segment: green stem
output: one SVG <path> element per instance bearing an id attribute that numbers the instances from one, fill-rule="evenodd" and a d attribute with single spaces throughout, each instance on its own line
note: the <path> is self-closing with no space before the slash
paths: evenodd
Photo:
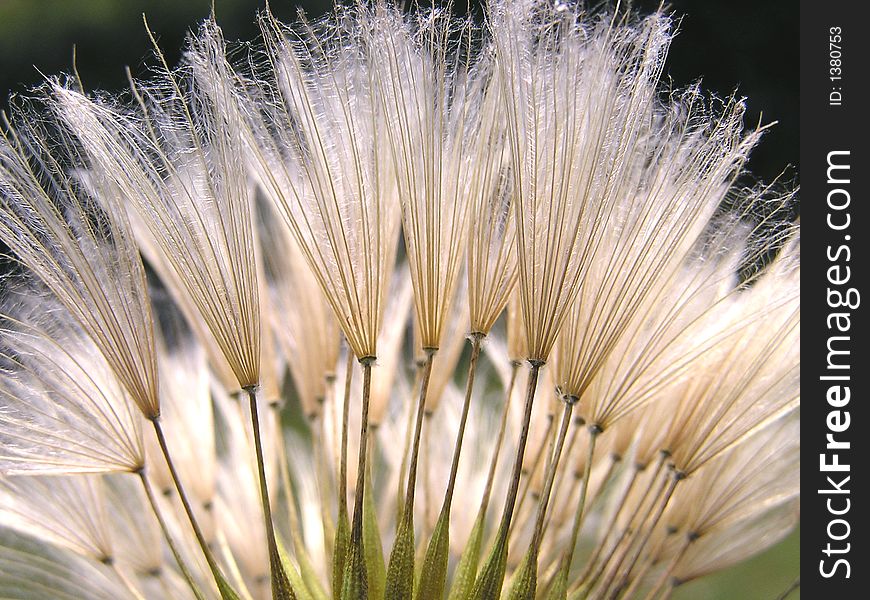
<path id="1" fill-rule="evenodd" d="M 523 566 L 517 578 L 516 583 L 510 594 L 511 600 L 533 600 L 536 594 L 537 586 L 537 569 L 538 557 L 544 533 L 544 525 L 552 489 L 571 419 L 571 415 L 575 402 L 565 402 L 564 408 L 557 437 L 548 459 L 543 488 L 538 505 L 533 533 L 530 545 L 523 562 Z"/>
<path id="2" fill-rule="evenodd" d="M 158 521 L 161 530 L 169 548 L 183 576 L 197 600 L 204 600 L 204 596 L 195 581 L 186 563 L 183 559 L 169 532 L 166 522 L 158 505 L 149 481 L 146 476 L 143 468 L 138 473 L 144 489 L 148 501 Z"/>
<path id="3" fill-rule="evenodd" d="M 349 545 L 350 525 L 348 514 L 347 495 L 347 474 L 349 411 L 354 357 L 348 347 L 346 372 L 342 410 L 340 452 L 338 475 L 338 503 L 337 520 L 333 545 L 333 567 L 332 576 L 333 594 L 337 599 L 341 600 L 345 568 L 345 559 L 347 555 Z"/>
<path id="4" fill-rule="evenodd" d="M 387 570 L 386 585 L 386 598 L 393 600 L 408 600 L 413 596 L 414 574 L 414 514 L 414 503 L 419 451 L 425 413 L 425 407 L 435 350 L 427 350 L 426 361 L 423 366 L 418 403 L 416 409 L 416 419 L 409 464 L 407 485 L 401 519 L 398 524 L 397 531 Z"/>
<path id="5" fill-rule="evenodd" d="M 159 418 L 155 417 L 151 421 L 155 431 L 157 439 L 174 484 L 193 531 L 222 596 L 226 600 L 234 600 L 238 597 L 222 573 L 204 536 L 192 509 L 169 451 Z"/>
<path id="6" fill-rule="evenodd" d="M 531 367 L 529 375 L 526 397 L 520 434 L 517 445 L 517 450 L 507 493 L 502 517 L 495 541 L 482 570 L 475 583 L 471 596 L 476 599 L 493 600 L 500 596 L 504 576 L 508 546 L 508 537 L 516 501 L 525 450 L 528 439 L 531 418 L 537 384 L 540 370 L 544 363 L 540 361 L 530 361 Z"/>
<path id="7" fill-rule="evenodd" d="M 439 600 L 443 598 L 446 581 L 449 549 L 449 520 L 464 436 L 473 390 L 475 375 L 484 333 L 471 333 L 472 348 L 466 384 L 465 396 L 458 430 L 454 445 L 453 454 L 448 482 L 441 510 L 435 530 L 435 534 L 430 539 L 423 565 L 416 597 L 420 600 Z"/>
<path id="8" fill-rule="evenodd" d="M 275 536 L 265 470 L 265 465 L 258 410 L 256 387 L 249 387 L 245 390 L 248 394 L 258 473 L 259 485 L 270 560 L 271 582 L 272 596 L 273 600 L 295 600 L 295 595 L 281 560 Z"/>
<path id="9" fill-rule="evenodd" d="M 368 596 L 368 586 L 365 559 L 363 522 L 364 500 L 367 464 L 368 420 L 371 385 L 371 372 L 374 357 L 359 359 L 363 369 L 363 384 L 360 438 L 358 456 L 358 466 L 350 540 L 345 561 L 345 567 L 341 597 L 350 600 L 366 600 Z"/>

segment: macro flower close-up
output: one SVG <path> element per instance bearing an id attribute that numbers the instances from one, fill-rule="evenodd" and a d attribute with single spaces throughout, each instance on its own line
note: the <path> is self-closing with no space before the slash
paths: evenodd
<path id="1" fill-rule="evenodd" d="M 800 521 L 800 196 L 786 163 L 758 175 L 750 162 L 777 126 L 738 91 L 710 92 L 702 79 L 676 83 L 669 73 L 669 56 L 687 24 L 674 9 L 546 0 L 490 0 L 470 8 L 376 0 L 346 0 L 320 15 L 287 6 L 246 7 L 252 31 L 243 42 L 226 31 L 220 1 L 188 32 L 181 48 L 169 47 L 147 9 L 138 26 L 150 52 L 144 66 L 114 64 L 126 87 L 116 90 L 88 77 L 81 57 L 10 95 L 0 126 L 0 597 L 21 600 L 445 600 L 632 600 L 799 597 L 794 541 Z M 745 562 L 757 575 L 730 576 Z M 744 587 L 711 583 L 719 573 Z"/>

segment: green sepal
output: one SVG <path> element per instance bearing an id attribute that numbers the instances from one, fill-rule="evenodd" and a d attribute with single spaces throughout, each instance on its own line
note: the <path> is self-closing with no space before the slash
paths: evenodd
<path id="1" fill-rule="evenodd" d="M 399 524 L 393 548 L 390 557 L 386 577 L 385 598 L 392 600 L 411 600 L 413 592 L 414 581 L 415 545 L 414 540 L 413 521 L 411 517 L 412 511 L 406 508 L 405 515 Z"/>
<path id="2" fill-rule="evenodd" d="M 280 537 L 276 535 L 276 545 L 282 568 L 297 600 L 315 600 L 308 591 L 301 576 L 292 563 L 288 554 L 285 546 Z"/>
<path id="3" fill-rule="evenodd" d="M 215 573 L 215 580 L 222 600 L 241 600 L 239 596 L 222 574 Z"/>
<path id="4" fill-rule="evenodd" d="M 330 600 L 322 586 L 318 575 L 312 564 L 309 556 L 302 546 L 297 545 L 297 559 L 299 563 L 299 570 L 305 587 L 312 597 L 313 600 Z"/>
<path id="5" fill-rule="evenodd" d="M 534 600 L 537 586 L 537 553 L 530 547 L 516 571 L 512 579 L 508 600 Z"/>
<path id="6" fill-rule="evenodd" d="M 448 600 L 468 600 L 475 581 L 479 562 L 484 528 L 484 514 L 482 510 L 477 517 L 455 571 L 451 588 L 449 593 Z"/>
<path id="7" fill-rule="evenodd" d="M 285 558 L 281 556 L 281 552 L 278 547 L 278 542 L 276 538 L 276 547 L 270 551 L 270 564 L 271 574 L 272 596 L 273 600 L 297 600 L 294 589 L 294 587 L 291 583 L 289 574 L 292 573 L 298 575 L 292 565 L 287 560 L 287 568 L 285 568 Z"/>
<path id="8" fill-rule="evenodd" d="M 500 596 L 506 569 L 507 555 L 507 532 L 500 530 L 495 543 L 491 549 L 476 580 L 471 596 L 475 600 L 497 600 Z"/>
<path id="9" fill-rule="evenodd" d="M 373 600 L 384 600 L 386 572 L 383 553 L 383 548 L 377 521 L 377 517 L 370 485 L 367 485 L 364 490 L 363 507 L 363 531 L 364 551 L 367 575 L 369 597 Z"/>
<path id="10" fill-rule="evenodd" d="M 554 579 L 546 596 L 546 600 L 566 600 L 567 596 L 568 580 L 568 569 L 565 565 L 561 565 Z"/>
<path id="11" fill-rule="evenodd" d="M 441 513 L 431 536 L 422 567 L 416 595 L 417 600 L 443 600 L 447 573 L 449 548 L 449 524 L 450 514 L 449 507 L 444 507 Z"/>
<path id="12" fill-rule="evenodd" d="M 332 589 L 336 600 L 342 600 L 342 591 L 345 572 L 345 561 L 348 554 L 348 547 L 350 535 L 350 525 L 347 511 L 347 507 L 345 503 L 341 503 L 336 525 L 334 541 L 332 577 Z"/>
<path id="13" fill-rule="evenodd" d="M 341 590 L 341 597 L 350 600 L 368 600 L 368 588 L 363 542 L 359 534 L 349 541 L 348 548 L 348 553 L 344 561 L 345 568 Z"/>
<path id="14" fill-rule="evenodd" d="M 290 559 L 284 543 L 281 537 L 276 534 L 276 542 L 281 560 L 284 568 L 299 600 L 328 600 L 327 596 L 320 585 L 319 581 L 307 554 L 299 541 L 295 544 L 297 561 L 300 563 L 298 572 Z"/>

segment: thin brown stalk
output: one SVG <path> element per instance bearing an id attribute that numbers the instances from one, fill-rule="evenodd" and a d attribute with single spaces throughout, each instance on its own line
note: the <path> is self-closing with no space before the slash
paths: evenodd
<path id="1" fill-rule="evenodd" d="M 595 425 L 588 427 L 590 437 L 584 475 L 582 480 L 580 493 L 572 527 L 571 538 L 565 549 L 553 585 L 561 585 L 562 595 L 567 588 L 567 582 L 573 558 L 586 510 L 586 499 L 597 437 L 602 431 Z"/>
<path id="2" fill-rule="evenodd" d="M 786 600 L 792 593 L 800 588 L 800 576 L 798 576 L 789 586 L 783 593 L 778 596 L 776 600 Z M 672 592 L 673 586 L 666 592 L 668 597 Z"/>
<path id="3" fill-rule="evenodd" d="M 186 563 L 183 559 L 177 547 L 170 534 L 168 527 L 154 495 L 153 490 L 143 468 L 138 473 L 147 498 L 152 511 L 157 519 L 165 540 L 184 578 L 197 600 L 205 600 Z"/>
<path id="4" fill-rule="evenodd" d="M 368 418 L 371 382 L 372 359 L 363 359 L 361 363 L 363 368 L 363 389 L 361 419 L 360 440 L 359 445 L 357 479 L 354 501 L 354 507 L 351 534 L 351 543 L 357 542 L 362 543 L 362 533 L 363 499 L 366 481 L 366 465 L 368 453 L 367 449 L 368 439 Z"/>
<path id="5" fill-rule="evenodd" d="M 600 557 L 602 552 L 608 545 L 608 541 L 615 528 L 617 521 L 625 506 L 627 500 L 641 470 L 638 465 L 634 465 L 631 469 L 628 483 L 624 486 L 619 498 L 615 504 L 616 508 L 601 529 L 605 533 L 599 543 L 595 545 L 593 552 L 588 559 L 583 571 L 577 581 L 585 581 L 588 576 Z M 618 540 L 614 545 L 618 545 Z"/>
<path id="6" fill-rule="evenodd" d="M 221 571 L 196 518 L 182 484 L 168 448 L 162 427 L 158 417 L 151 420 L 157 437 L 160 448 L 165 460 L 174 484 L 196 538 L 216 582 L 223 595 L 224 588 L 228 586 L 226 579 Z"/>
<path id="7" fill-rule="evenodd" d="M 520 489 L 517 494 L 517 498 L 515 512 L 520 515 L 524 515 L 525 502 L 528 497 L 533 481 L 533 476 L 536 472 L 545 454 L 545 450 L 548 449 L 546 453 L 548 465 L 552 456 L 556 438 L 556 432 L 554 429 L 554 414 L 547 414 L 547 424 L 543 439 L 549 439 L 549 445 L 540 445 L 537 449 L 529 468 L 524 467 L 521 471 Z M 519 518 L 512 521 L 510 526 L 509 537 L 513 534 L 514 529 L 518 523 L 526 522 L 524 518 Z"/>
<path id="8" fill-rule="evenodd" d="M 413 515 L 414 501 L 419 454 L 419 450 L 425 414 L 425 405 L 435 351 L 429 349 L 422 370 L 415 424 L 408 470 L 408 476 L 403 509 L 403 516 L 409 514 Z"/>
<path id="9" fill-rule="evenodd" d="M 449 513 L 452 502 L 467 419 L 471 401 L 476 371 L 484 334 L 474 332 L 471 336 L 471 355 L 468 370 L 465 395 L 459 426 L 455 442 L 451 468 L 443 504 L 442 510 Z"/>
<path id="10" fill-rule="evenodd" d="M 248 395 L 257 464 L 261 502 L 263 507 L 264 521 L 270 558 L 270 564 L 273 600 L 288 600 L 295 599 L 295 595 L 281 561 L 275 536 L 265 470 L 265 465 L 258 410 L 256 388 L 252 387 L 245 388 Z"/>
<path id="11" fill-rule="evenodd" d="M 431 458 L 431 436 L 426 436 L 421 442 L 421 447 L 419 463 L 421 467 L 422 479 L 421 483 L 423 495 L 422 502 L 423 521 L 422 530 L 422 538 L 427 539 L 431 536 L 433 528 L 433 522 L 432 514 L 434 506 L 432 486 L 430 474 L 431 470 L 430 462 Z M 425 413 L 423 430 L 431 431 L 431 425 L 433 418 L 433 412 L 427 409 Z M 422 544 L 419 549 L 420 553 L 425 552 L 425 548 Z"/>
<path id="12" fill-rule="evenodd" d="M 570 425 L 572 421 L 572 414 L 574 406 L 574 402 L 565 402 L 559 429 L 556 437 L 548 454 L 548 460 L 544 478 L 544 485 L 538 505 L 532 540 L 532 547 L 536 553 L 539 552 L 545 531 L 545 525 L 549 502 L 553 492 L 556 476 Z"/>
<path id="13" fill-rule="evenodd" d="M 344 395 L 342 411 L 341 437 L 340 460 L 338 480 L 339 482 L 339 514 L 347 514 L 347 464 L 348 442 L 349 412 L 350 399 L 353 369 L 353 355 L 348 347 Z"/>
<path id="14" fill-rule="evenodd" d="M 652 533 L 659 521 L 672 496 L 675 489 L 682 477 L 675 471 L 670 478 L 670 482 L 662 495 L 661 491 L 656 495 L 661 497 L 660 501 L 650 506 L 657 506 L 654 513 L 650 519 L 649 514 L 642 524 L 649 518 L 649 524 L 643 529 L 644 533 L 634 545 L 634 549 L 626 567 L 615 572 L 613 577 L 607 579 L 598 597 L 607 597 L 611 599 L 618 597 L 620 591 L 625 585 Z M 667 485 L 667 477 L 662 483 Z M 621 572 L 621 576 L 617 575 Z"/>
<path id="15" fill-rule="evenodd" d="M 603 560 L 599 564 L 589 581 L 583 581 L 586 588 L 591 591 L 616 556 L 616 569 L 620 565 L 629 549 L 630 543 L 629 536 L 631 532 L 631 527 L 637 516 L 642 514 L 648 499 L 657 497 L 667 480 L 663 480 L 658 492 L 652 494 L 655 482 L 659 479 L 667 457 L 667 453 L 660 453 L 655 469 L 651 476 L 649 484 L 633 510 L 632 515 L 628 520 L 614 543 Z M 652 502 L 647 509 L 647 513 L 652 510 Z M 613 576 L 612 569 L 608 571 L 608 577 Z M 620 553 L 617 557 L 616 552 L 621 549 Z M 628 542 L 624 546 L 623 542 Z"/>
<path id="16" fill-rule="evenodd" d="M 567 434 L 571 421 L 571 416 L 575 402 L 564 402 L 564 408 L 558 433 L 549 457 L 545 475 L 544 485 L 538 505 L 533 534 L 526 557 L 525 572 L 521 575 L 528 578 L 528 593 L 534 598 L 537 582 L 537 567 L 538 557 L 545 530 L 544 525 L 552 489 Z"/>
<path id="17" fill-rule="evenodd" d="M 342 585 L 344 579 L 345 561 L 348 549 L 348 539 L 350 526 L 347 501 L 347 468 L 349 413 L 354 357 L 348 345 L 344 392 L 342 408 L 339 461 L 337 476 L 338 484 L 338 500 L 337 521 L 334 533 L 333 546 L 333 573 L 332 582 L 334 595 L 340 598 Z"/>
<path id="18" fill-rule="evenodd" d="M 645 600 L 652 600 L 661 593 L 679 562 L 688 550 L 695 538 L 690 534 L 685 536 L 684 541 L 677 553 L 673 557 L 665 568 L 656 582 L 645 597 Z M 642 577 L 636 577 L 629 588 L 624 595 L 625 599 L 632 598 L 631 593 L 636 587 L 642 579 Z"/>
<path id="19" fill-rule="evenodd" d="M 553 509 L 549 511 L 545 519 L 543 533 L 545 536 L 554 514 L 563 514 L 563 511 L 571 501 L 572 494 L 569 492 L 558 506 L 555 503 L 558 498 L 562 483 L 572 477 L 564 471 L 570 469 L 570 465 L 563 463 L 561 470 L 557 472 L 553 487 L 551 494 L 553 498 Z M 574 450 L 578 436 L 578 432 L 582 427 L 585 422 L 581 417 L 573 417 L 571 422 L 574 427 L 572 427 L 563 453 L 567 456 L 573 456 Z M 609 478 L 609 474 L 603 480 L 605 483 Z M 580 479 L 574 474 L 573 479 Z"/>
<path id="20" fill-rule="evenodd" d="M 501 415 L 499 429 L 495 442 L 486 483 L 481 501 L 480 510 L 480 514 L 484 514 L 487 510 L 491 494 L 497 468 L 499 461 L 500 453 L 506 429 L 507 420 L 510 410 L 511 401 L 519 367 L 519 362 L 511 361 L 511 374 L 508 386 L 505 395 L 504 404 Z"/>
<path id="21" fill-rule="evenodd" d="M 369 410 L 371 386 L 371 371 L 374 358 L 365 358 L 360 360 L 363 370 L 363 388 L 361 412 L 361 424 L 358 457 L 357 482 L 355 491 L 353 515 L 350 536 L 345 563 L 345 575 L 341 593 L 338 597 L 344 596 L 350 600 L 345 594 L 349 592 L 359 594 L 359 599 L 364 600 L 367 596 L 367 577 L 364 565 L 363 516 L 364 497 L 368 454 L 368 442 Z M 352 599 L 357 600 L 357 596 Z"/>
<path id="22" fill-rule="evenodd" d="M 409 461 L 413 427 L 415 422 L 415 410 L 409 409 L 407 415 L 401 465 L 399 471 L 396 498 L 396 522 L 398 523 L 402 520 L 404 512 L 404 503 L 400 500 L 404 497 L 405 481 L 404 477 Z M 416 363 L 414 384 L 412 390 L 418 390 L 421 385 L 425 361 L 417 361 Z"/>
<path id="23" fill-rule="evenodd" d="M 522 468 L 526 445 L 528 438 L 532 411 L 539 373 L 543 363 L 533 362 L 531 366 L 527 388 L 527 394 L 524 408 L 523 419 L 513 468 L 504 507 L 501 525 L 503 532 L 499 535 L 506 537 L 512 520 Z"/>
<path id="24" fill-rule="evenodd" d="M 475 583 L 472 593 L 472 598 L 487 597 L 497 597 L 500 593 L 504 575 L 505 563 L 508 550 L 508 539 L 518 492 L 522 469 L 524 455 L 529 433 L 531 417 L 540 369 L 544 365 L 544 361 L 530 360 L 531 365 L 528 382 L 521 429 L 517 444 L 517 450 L 507 493 L 502 517 L 495 541 Z"/>

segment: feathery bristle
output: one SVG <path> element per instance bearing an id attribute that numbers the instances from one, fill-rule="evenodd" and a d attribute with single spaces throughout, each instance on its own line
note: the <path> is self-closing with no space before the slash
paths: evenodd
<path id="1" fill-rule="evenodd" d="M 477 121 L 470 140 L 471 165 L 467 176 L 469 180 L 467 191 L 470 201 L 467 271 L 471 332 L 488 334 L 507 304 L 517 279 L 516 230 L 514 217 L 506 123 L 502 117 L 501 83 L 497 80 L 497 72 L 489 75 L 477 115 Z"/>
<path id="2" fill-rule="evenodd" d="M 21 320 L 7 317 L 0 332 L 0 381 L 0 396 L 3 406 L 0 416 L 0 473 L 40 473 L 135 472 L 144 465 L 144 456 L 140 415 L 130 397 L 93 343 L 70 323 L 71 318 L 53 303 L 33 305 L 33 315 L 19 315 Z"/>
<path id="3" fill-rule="evenodd" d="M 20 548 L 18 544 L 11 546 L 0 539 L 0 587 L 8 596 L 29 600 L 52 598 L 67 600 L 84 597 L 95 600 L 114 600 L 131 597 L 128 590 L 110 574 L 104 565 L 58 552 L 45 552 L 45 548 Z"/>
<path id="4" fill-rule="evenodd" d="M 150 418 L 159 415 L 158 387 L 152 333 L 152 321 L 142 265 L 122 207 L 110 202 L 104 203 L 90 194 L 68 171 L 72 168 L 82 168 L 82 150 L 69 137 L 69 132 L 54 122 L 64 136 L 59 140 L 49 140 L 49 126 L 42 123 L 42 117 L 32 116 L 24 109 L 18 109 L 15 124 L 4 119 L 0 142 L 0 236 L 21 263 L 45 285 L 92 339 L 144 415 Z"/>
<path id="5" fill-rule="evenodd" d="M 423 350 L 438 350 L 459 279 L 466 239 L 470 203 L 468 182 L 477 180 L 475 156 L 462 150 L 473 140 L 472 128 L 478 112 L 484 74 L 477 72 L 467 56 L 470 31 L 468 24 L 454 23 L 449 14 L 436 9 L 423 11 L 413 19 L 380 2 L 373 9 L 365 41 L 369 45 L 374 63 L 373 77 L 379 102 L 384 106 L 384 119 L 402 210 L 405 247 L 415 293 L 415 307 Z M 457 48 L 452 47 L 452 38 L 458 38 Z"/>
<path id="6" fill-rule="evenodd" d="M 69 549 L 84 556 L 101 561 L 114 560 L 109 523 L 105 507 L 102 482 L 97 475 L 75 477 L 71 476 L 17 476 L 0 478 L 0 524 Z"/>
<path id="7" fill-rule="evenodd" d="M 799 402 L 800 326 L 799 268 L 793 268 L 794 257 L 799 251 L 799 244 L 791 243 L 750 289 L 742 291 L 740 301 L 726 307 L 719 323 L 714 325 L 724 334 L 718 343 L 697 361 L 706 367 L 680 386 L 681 408 L 666 446 L 672 453 L 674 463 L 681 472 L 690 473 L 708 461 L 773 420 L 795 408 Z"/>
<path id="8" fill-rule="evenodd" d="M 743 106 L 731 100 L 719 114 L 706 114 L 697 90 L 690 90 L 669 106 L 669 114 L 648 114 L 650 122 L 626 162 L 631 161 L 614 191 L 618 200 L 609 212 L 609 225 L 600 232 L 597 249 L 588 265 L 585 277 L 559 340 L 559 384 L 565 394 L 581 398 L 617 344 L 649 297 L 654 298 L 661 286 L 673 285 L 674 274 L 695 258 L 692 253 L 712 216 L 724 199 L 731 178 L 759 137 L 759 130 L 741 136 Z"/>
<path id="9" fill-rule="evenodd" d="M 604 18 L 583 20 L 564 4 L 511 1 L 490 3 L 497 68 L 502 85 L 512 160 L 519 263 L 519 284 L 530 359 L 545 362 L 571 305 L 609 229 L 608 225 L 622 198 L 623 185 L 633 173 L 635 157 L 650 118 L 655 89 L 669 41 L 668 19 L 657 14 L 639 23 L 615 28 Z"/>
<path id="10" fill-rule="evenodd" d="M 139 116 L 113 107 L 99 104 L 72 90 L 55 87 L 56 110 L 78 137 L 97 177 L 113 184 L 128 209 L 143 222 L 166 263 L 170 266 L 233 372 L 241 389 L 259 384 L 260 333 L 257 273 L 255 259 L 252 214 L 244 163 L 237 159 L 243 149 L 240 123 L 236 112 L 226 110 L 218 101 L 229 96 L 227 77 L 220 77 L 224 59 L 220 31 L 208 22 L 200 39 L 189 48 L 184 68 L 174 72 L 166 68 L 155 82 L 133 82 L 133 92 L 139 104 Z"/>
<path id="11" fill-rule="evenodd" d="M 282 27 L 269 13 L 260 18 L 268 61 L 273 70 L 258 90 L 253 90 L 245 110 L 248 120 L 248 144 L 252 171 L 266 194 L 277 204 L 297 240 L 357 358 L 377 357 L 377 344 L 387 288 L 395 261 L 400 214 L 390 162 L 383 158 L 386 148 L 382 108 L 375 96 L 371 60 L 355 44 L 361 34 L 357 30 L 346 31 L 343 19 L 316 27 L 304 22 L 296 31 Z"/>

